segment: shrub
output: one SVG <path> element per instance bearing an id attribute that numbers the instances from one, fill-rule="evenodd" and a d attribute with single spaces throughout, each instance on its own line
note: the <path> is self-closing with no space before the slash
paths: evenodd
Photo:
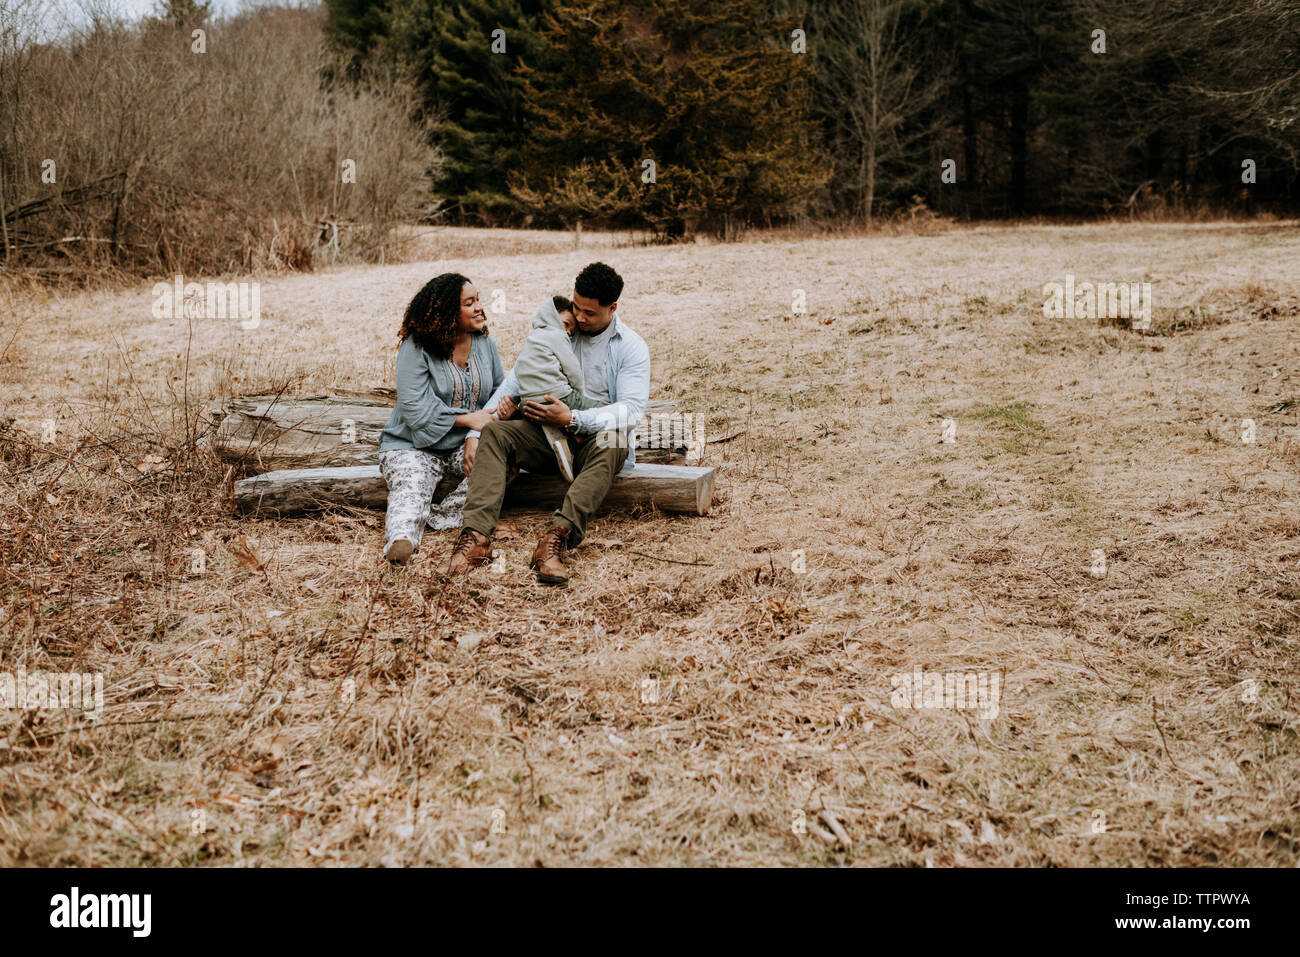
<path id="1" fill-rule="evenodd" d="M 382 259 L 395 223 L 416 215 L 437 161 L 410 85 L 388 78 L 343 79 L 327 53 L 319 11 L 265 8 L 217 22 L 150 19 L 135 25 L 105 16 L 55 42 L 37 42 L 20 19 L 24 0 L 0 0 L 0 251 L 7 263 L 89 277 L 104 269 L 143 275 L 307 268 L 323 258 Z M 344 182 L 345 161 L 355 172 L 355 182 Z"/>

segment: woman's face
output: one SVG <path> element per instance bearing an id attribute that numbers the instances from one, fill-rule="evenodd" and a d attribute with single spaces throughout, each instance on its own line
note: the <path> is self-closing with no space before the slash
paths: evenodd
<path id="1" fill-rule="evenodd" d="M 486 327 L 486 319 L 484 310 L 481 304 L 478 292 L 473 284 L 466 282 L 462 288 L 458 327 L 461 331 L 472 333 L 480 332 Z"/>

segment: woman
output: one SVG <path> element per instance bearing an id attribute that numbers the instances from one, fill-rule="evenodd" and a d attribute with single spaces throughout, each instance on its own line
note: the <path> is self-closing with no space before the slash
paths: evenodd
<path id="1" fill-rule="evenodd" d="M 471 472 L 478 439 L 467 434 L 481 430 L 493 416 L 482 408 L 505 378 L 496 346 L 489 334 L 477 290 L 463 274 L 447 273 L 435 277 L 420 290 L 407 307 L 399 334 L 396 381 L 397 404 L 382 433 L 379 446 L 380 471 L 389 487 L 384 557 L 396 564 L 404 564 L 419 546 L 426 523 L 439 528 L 458 528 L 467 490 L 465 480 L 439 504 L 431 522 L 433 491 L 444 476 L 465 478 Z"/>

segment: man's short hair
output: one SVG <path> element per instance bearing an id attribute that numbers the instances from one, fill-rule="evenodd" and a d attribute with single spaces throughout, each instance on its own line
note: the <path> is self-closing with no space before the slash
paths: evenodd
<path id="1" fill-rule="evenodd" d="M 582 296 L 595 299 L 603 308 L 616 302 L 621 294 L 624 284 L 623 280 L 613 268 L 601 262 L 593 262 L 585 267 L 578 275 L 575 281 L 575 293 Z"/>

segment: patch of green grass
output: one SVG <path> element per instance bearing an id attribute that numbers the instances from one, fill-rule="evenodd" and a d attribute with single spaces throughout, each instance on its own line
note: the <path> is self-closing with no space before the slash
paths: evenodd
<path id="1" fill-rule="evenodd" d="M 1004 450 L 1013 454 L 1024 455 L 1038 450 L 1041 445 L 1052 438 L 1050 431 L 1032 416 L 1030 404 L 1023 402 L 1018 402 L 1008 405 L 984 406 L 967 413 L 967 418 L 995 426 L 1002 435 L 1001 445 Z"/>
<path id="2" fill-rule="evenodd" d="M 1039 484 L 1040 502 L 1042 508 L 1049 509 L 1060 505 L 1072 510 L 1084 510 L 1089 507 L 1090 499 L 1084 489 L 1074 482 L 1059 478 L 1046 478 Z"/>
<path id="3" fill-rule="evenodd" d="M 969 413 L 969 417 L 977 420 L 1008 424 L 1021 429 L 1043 428 L 1033 420 L 1029 411 L 1030 405 L 1024 402 L 1019 402 L 1004 406 L 984 406 Z"/>
<path id="4" fill-rule="evenodd" d="M 984 503 L 988 490 L 982 482 L 974 482 L 963 484 L 951 483 L 941 478 L 927 489 L 927 496 L 936 499 L 943 507 L 958 508 L 977 508 Z"/>

